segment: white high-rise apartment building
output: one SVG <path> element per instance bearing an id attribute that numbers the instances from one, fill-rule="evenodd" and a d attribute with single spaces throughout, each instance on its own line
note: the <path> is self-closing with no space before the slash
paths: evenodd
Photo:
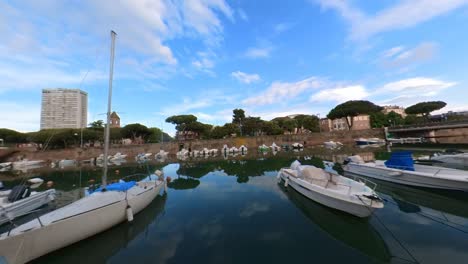
<path id="1" fill-rule="evenodd" d="M 42 96 L 41 119 L 41 129 L 64 128 L 83 128 L 87 126 L 87 93 L 78 89 L 67 89 L 59 88 L 57 89 L 42 89 Z"/>

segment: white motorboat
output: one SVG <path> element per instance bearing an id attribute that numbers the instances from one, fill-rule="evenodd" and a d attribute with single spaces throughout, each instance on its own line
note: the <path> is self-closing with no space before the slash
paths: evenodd
<path id="1" fill-rule="evenodd" d="M 359 139 L 355 139 L 356 144 L 359 145 L 368 145 L 381 144 L 385 144 L 385 140 L 377 138 L 357 138 Z"/>
<path id="2" fill-rule="evenodd" d="M 209 151 L 210 155 L 216 156 L 218 152 L 218 149 L 210 149 Z"/>
<path id="3" fill-rule="evenodd" d="M 259 151 L 263 152 L 267 152 L 269 149 L 269 147 L 264 144 L 263 144 L 258 147 Z"/>
<path id="4" fill-rule="evenodd" d="M 5 163 L 0 163 L 0 169 L 4 169 L 11 168 L 12 166 L 12 162 L 3 162 Z"/>
<path id="5" fill-rule="evenodd" d="M 125 160 L 127 156 L 128 155 L 122 154 L 119 152 L 116 153 L 116 154 L 110 157 L 110 161 L 123 160 Z"/>
<path id="6" fill-rule="evenodd" d="M 87 238 L 104 231 L 126 220 L 132 221 L 134 215 L 148 206 L 159 193 L 165 182 L 162 178 L 162 173 L 154 173 L 160 175 L 151 175 L 140 181 L 123 181 L 108 185 L 106 183 L 108 166 L 108 159 L 104 159 L 104 165 L 102 181 L 102 186 L 87 196 L 61 208 L 38 217 L 30 221 L 15 227 L 7 232 L 0 235 L 0 258 L 9 263 L 25 263 L 53 251 Z M 110 126 L 112 83 L 115 32 L 111 31 L 112 44 L 111 53 L 111 65 L 109 87 L 109 97 L 107 113 L 107 125 L 105 129 L 105 138 L 104 157 L 108 157 Z"/>
<path id="7" fill-rule="evenodd" d="M 377 209 L 383 208 L 383 204 L 381 200 L 375 192 L 376 184 L 361 178 L 355 180 L 338 175 L 310 165 L 302 165 L 297 161 L 292 163 L 290 168 L 282 168 L 279 172 L 277 178 L 283 180 L 286 187 L 290 186 L 297 191 L 308 198 L 323 205 L 360 217 L 368 217 Z M 366 183 L 372 185 L 372 188 L 366 185 Z"/>
<path id="8" fill-rule="evenodd" d="M 32 161 L 24 159 L 24 160 L 12 162 L 12 168 L 15 170 L 20 170 L 25 169 L 31 167 L 36 167 L 41 166 L 44 161 L 42 160 L 32 160 Z"/>
<path id="9" fill-rule="evenodd" d="M 362 158 L 357 155 L 348 157 L 345 162 L 344 171 L 349 174 L 364 176 L 381 180 L 402 184 L 413 186 L 441 189 L 468 191 L 468 171 L 440 167 L 415 164 L 414 163 L 410 152 L 395 152 L 390 159 L 386 161 L 364 162 Z"/>
<path id="10" fill-rule="evenodd" d="M 245 145 L 241 145 L 239 148 L 239 152 L 244 153 L 245 153 L 249 150 L 248 149 Z"/>
<path id="11" fill-rule="evenodd" d="M 53 189 L 47 190 L 42 192 L 38 192 L 32 191 L 25 185 L 19 185 L 10 190 L 0 192 L 0 225 L 13 220 L 18 217 L 29 214 L 34 210 L 46 204 L 47 204 L 55 199 L 55 190 Z M 33 185 L 35 184 L 31 182 Z"/>
<path id="12" fill-rule="evenodd" d="M 276 144 L 274 141 L 270 147 L 274 153 L 275 152 L 280 151 L 281 147 L 277 145 Z"/>
<path id="13" fill-rule="evenodd" d="M 237 153 L 238 152 L 238 148 L 234 147 L 231 147 L 229 150 L 230 153 Z"/>
<path id="14" fill-rule="evenodd" d="M 181 149 L 178 153 L 177 151 L 176 156 L 180 157 L 184 156 L 188 156 L 189 155 L 189 151 L 183 148 L 184 149 Z"/>
<path id="15" fill-rule="evenodd" d="M 224 146 L 223 144 L 222 152 L 224 153 L 228 153 L 230 149 L 229 148 L 226 144 Z"/>
<path id="16" fill-rule="evenodd" d="M 159 152 L 155 154 L 155 159 L 163 159 L 167 157 L 168 154 L 169 153 L 163 150 L 160 150 Z"/>
<path id="17" fill-rule="evenodd" d="M 58 163 L 58 167 L 61 168 L 69 167 L 72 166 L 74 166 L 78 163 L 74 160 L 60 160 Z"/>
<path id="18" fill-rule="evenodd" d="M 434 153 L 430 158 L 431 161 L 435 161 L 444 163 L 460 165 L 468 165 L 468 153 Z"/>
<path id="19" fill-rule="evenodd" d="M 343 146 L 344 145 L 340 142 L 336 142 L 331 140 L 329 141 L 324 142 L 325 147 L 332 148 L 339 148 Z"/>
<path id="20" fill-rule="evenodd" d="M 299 143 L 295 142 L 297 143 L 293 143 L 292 146 L 293 149 L 302 149 L 304 147 L 303 144 Z"/>

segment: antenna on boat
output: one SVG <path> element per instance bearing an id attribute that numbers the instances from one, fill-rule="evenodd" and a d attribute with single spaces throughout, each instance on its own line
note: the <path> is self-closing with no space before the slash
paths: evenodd
<path id="1" fill-rule="evenodd" d="M 113 75 L 115 47 L 115 38 L 117 34 L 111 29 L 110 35 L 111 33 L 111 39 L 110 62 L 109 83 L 108 100 L 107 117 L 107 121 L 105 129 L 104 141 L 104 167 L 102 181 L 102 190 L 105 191 L 106 189 L 107 182 L 108 160 L 109 145 L 110 129 L 111 102 L 112 96 L 112 87 Z"/>

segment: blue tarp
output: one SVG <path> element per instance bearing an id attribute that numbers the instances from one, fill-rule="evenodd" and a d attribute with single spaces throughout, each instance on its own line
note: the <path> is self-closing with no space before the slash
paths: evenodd
<path id="1" fill-rule="evenodd" d="M 414 162 L 412 156 L 412 152 L 406 151 L 402 151 L 400 152 L 396 152 L 392 153 L 390 159 L 388 159 L 385 163 L 386 167 L 405 170 L 414 171 Z"/>
<path id="2" fill-rule="evenodd" d="M 106 186 L 106 190 L 109 191 L 126 191 L 134 186 L 136 183 L 135 181 L 131 181 L 127 182 L 121 180 L 120 182 L 110 184 Z M 102 191 L 101 187 L 93 191 L 96 192 Z"/>

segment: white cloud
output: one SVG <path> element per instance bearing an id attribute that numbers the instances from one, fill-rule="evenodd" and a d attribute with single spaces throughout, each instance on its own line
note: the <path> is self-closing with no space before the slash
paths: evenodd
<path id="1" fill-rule="evenodd" d="M 430 93 L 439 92 L 445 89 L 457 84 L 454 82 L 447 82 L 431 78 L 421 77 L 415 77 L 385 84 L 385 85 L 377 90 L 380 92 L 402 92 L 406 94 L 411 93 L 419 94 L 420 95 L 424 95 L 421 93 Z"/>
<path id="2" fill-rule="evenodd" d="M 45 68 L 53 68 L 51 72 L 44 74 L 66 80 L 73 79 L 73 75 L 80 77 L 77 73 L 96 68 L 108 69 L 109 28 L 118 32 L 116 52 L 116 78 L 121 77 L 134 79 L 142 76 L 153 79 L 174 74 L 183 70 L 175 66 L 180 62 L 167 42 L 177 38 L 186 38 L 198 40 L 211 47 L 220 43 L 223 39 L 223 18 L 233 21 L 233 10 L 224 0 L 195 0 L 191 1 L 151 0 L 132 1 L 126 0 L 116 2 L 108 1 L 94 1 L 88 0 L 71 3 L 55 0 L 48 1 L 29 1 L 9 3 L 0 2 L 0 34 L 4 40 L 0 42 L 0 60 L 6 64 L 1 66 L 0 71 L 12 73 L 8 79 L 26 84 L 24 76 L 31 76 L 23 73 L 43 73 Z M 126 64 L 117 64 L 122 53 L 124 58 L 132 57 L 138 67 L 133 68 Z M 207 68 L 214 64 L 208 58 L 197 63 Z M 30 82 L 30 88 L 44 87 L 49 83 Z M 118 67 L 124 68 L 119 74 Z M 81 11 L 70 13 L 72 9 Z"/>
<path id="3" fill-rule="evenodd" d="M 249 84 L 251 83 L 260 81 L 261 77 L 257 74 L 248 74 L 240 71 L 236 71 L 231 73 L 231 76 L 235 78 L 239 81 L 243 83 Z"/>
<path id="4" fill-rule="evenodd" d="M 289 23 L 279 23 L 274 26 L 274 31 L 278 34 L 282 33 L 286 31 L 287 31 L 292 28 L 293 24 Z"/>
<path id="5" fill-rule="evenodd" d="M 385 58 L 389 58 L 393 57 L 397 54 L 404 50 L 406 48 L 403 46 L 396 46 L 384 51 L 381 56 L 381 57 Z"/>
<path id="6" fill-rule="evenodd" d="M 239 8 L 237 11 L 240 18 L 244 21 L 248 21 L 249 18 L 248 17 L 246 13 L 243 9 Z"/>
<path id="7" fill-rule="evenodd" d="M 388 31 L 408 28 L 430 20 L 436 17 L 450 12 L 467 4 L 468 0 L 446 0 L 442 1 L 424 0 L 404 0 L 388 8 L 381 10 L 374 15 L 368 15 L 351 5 L 351 1 L 341 0 L 316 0 L 324 9 L 330 8 L 334 9 L 346 20 L 351 24 L 350 37 L 354 40 L 363 40 L 376 34 Z"/>
<path id="8" fill-rule="evenodd" d="M 384 104 L 398 104 L 403 106 L 407 106 L 420 101 L 423 97 L 429 98 L 434 97 L 438 95 L 443 91 L 447 89 L 456 85 L 456 82 L 448 82 L 426 77 L 416 77 L 388 83 L 381 87 L 377 89 L 374 93 L 375 96 L 383 95 L 387 99 L 383 99 L 381 103 Z"/>
<path id="9" fill-rule="evenodd" d="M 270 57 L 270 55 L 273 49 L 271 46 L 268 46 L 264 47 L 251 47 L 246 50 L 245 55 L 248 58 L 256 59 L 259 58 L 266 58 Z"/>
<path id="10" fill-rule="evenodd" d="M 242 218 L 247 218 L 259 213 L 263 213 L 269 211 L 270 209 L 270 205 L 265 203 L 255 202 L 248 204 L 247 206 L 242 209 L 239 216 Z"/>
<path id="11" fill-rule="evenodd" d="M 40 105 L 36 105 L 28 103 L 26 108 L 23 104 L 8 102 L 0 101 L 0 109 L 2 109 L 2 113 L 0 116 L 0 128 L 6 128 L 16 130 L 22 132 L 30 132 L 39 130 L 40 116 Z"/>
<path id="12" fill-rule="evenodd" d="M 282 101 L 293 99 L 307 90 L 316 89 L 324 85 L 324 81 L 316 77 L 311 77 L 306 79 L 296 82 L 291 83 L 278 81 L 274 82 L 263 92 L 258 95 L 244 99 L 242 102 L 247 105 L 264 105 L 276 103 Z"/>
<path id="13" fill-rule="evenodd" d="M 434 43 L 428 42 L 424 42 L 411 49 L 406 49 L 402 46 L 397 46 L 382 52 L 381 59 L 381 64 L 386 67 L 402 67 L 417 63 L 425 62 L 433 58 L 435 54 L 438 46 Z"/>
<path id="14" fill-rule="evenodd" d="M 350 86 L 340 87 L 322 90 L 319 92 L 311 96 L 310 99 L 312 101 L 316 101 L 320 102 L 327 101 L 334 101 L 339 103 L 344 102 L 350 100 L 358 100 L 363 99 L 369 96 L 369 94 L 363 86 L 359 85 Z"/>

